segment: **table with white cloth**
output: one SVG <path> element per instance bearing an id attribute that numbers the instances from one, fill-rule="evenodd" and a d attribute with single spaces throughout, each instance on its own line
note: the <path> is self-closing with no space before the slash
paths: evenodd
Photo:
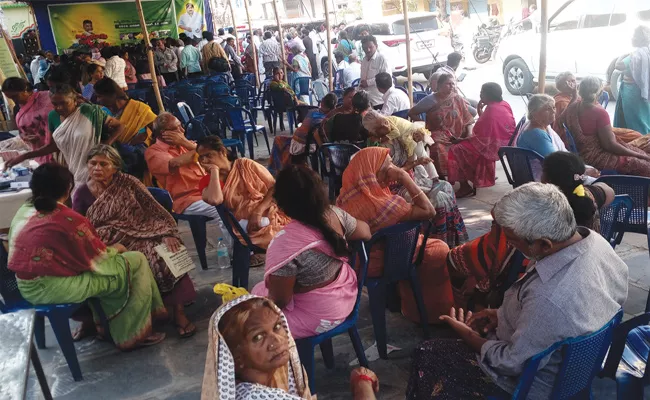
<path id="1" fill-rule="evenodd" d="M 15 215 L 19 208 L 30 198 L 32 193 L 30 189 L 24 189 L 20 191 L 0 192 L 0 231 L 6 231 L 8 230 Z"/>

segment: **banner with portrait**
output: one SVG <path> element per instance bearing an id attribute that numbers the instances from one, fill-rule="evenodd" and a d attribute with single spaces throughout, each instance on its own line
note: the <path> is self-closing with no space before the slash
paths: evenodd
<path id="1" fill-rule="evenodd" d="M 58 53 L 69 52 L 78 48 L 93 49 L 101 49 L 108 46 L 117 46 L 125 44 L 138 45 L 143 38 L 141 31 L 139 16 L 133 1 L 99 2 L 60 4 L 48 4 L 49 17 Z M 142 4 L 143 12 L 150 38 L 164 38 L 168 37 L 177 38 L 180 32 L 192 31 L 192 37 L 196 36 L 200 37 L 205 26 L 203 14 L 203 2 L 199 0 L 182 1 L 178 0 L 143 0 Z"/>

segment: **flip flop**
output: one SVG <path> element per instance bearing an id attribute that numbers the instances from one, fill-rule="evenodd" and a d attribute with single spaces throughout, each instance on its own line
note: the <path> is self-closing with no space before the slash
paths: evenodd
<path id="1" fill-rule="evenodd" d="M 179 331 L 179 336 L 181 339 L 185 338 L 189 338 L 195 334 L 197 330 L 196 326 L 194 326 L 194 330 L 188 331 L 188 328 L 193 324 L 192 322 L 188 322 L 185 326 L 181 326 L 178 324 L 174 324 L 177 329 L 186 332 L 181 334 Z"/>
<path id="2" fill-rule="evenodd" d="M 264 254 L 255 254 L 250 257 L 250 262 L 249 267 L 257 267 L 261 266 L 265 263 L 265 259 L 266 255 Z"/>
<path id="3" fill-rule="evenodd" d="M 155 345 L 160 343 L 166 338 L 166 334 L 163 332 L 159 332 L 151 335 L 146 339 L 143 342 L 139 343 L 139 347 L 146 347 Z"/>

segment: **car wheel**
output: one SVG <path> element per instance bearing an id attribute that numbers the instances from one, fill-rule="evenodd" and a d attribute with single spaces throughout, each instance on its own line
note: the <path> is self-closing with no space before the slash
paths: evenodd
<path id="1" fill-rule="evenodd" d="M 514 95 L 524 95 L 533 91 L 534 87 L 533 76 L 526 64 L 522 59 L 518 58 L 509 62 L 504 70 L 504 79 L 507 90 Z"/>
<path id="2" fill-rule="evenodd" d="M 616 100 L 618 99 L 619 87 L 619 85 L 621 81 L 621 71 L 617 70 L 614 70 L 611 75 L 610 80 L 610 88 L 612 95 L 613 99 Z"/>

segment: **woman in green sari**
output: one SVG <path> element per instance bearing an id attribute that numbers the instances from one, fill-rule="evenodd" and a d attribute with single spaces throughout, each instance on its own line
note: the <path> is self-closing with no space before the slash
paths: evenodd
<path id="1" fill-rule="evenodd" d="M 287 106 L 293 106 L 297 105 L 304 104 L 303 102 L 299 100 L 294 91 L 291 87 L 291 85 L 284 80 L 284 73 L 283 69 L 279 67 L 275 67 L 273 70 L 273 78 L 270 83 L 269 88 L 272 91 L 279 92 L 283 92 L 285 96 L 287 102 Z"/>
<path id="2" fill-rule="evenodd" d="M 154 319 L 167 317 L 167 313 L 146 258 L 141 252 L 127 252 L 125 247 L 119 244 L 109 248 L 100 240 L 91 224 L 82 216 L 63 204 L 68 199 L 74 184 L 73 174 L 64 167 L 57 164 L 44 164 L 35 170 L 30 185 L 34 197 L 20 208 L 13 220 L 9 234 L 9 269 L 15 272 L 19 289 L 23 297 L 33 304 L 81 303 L 90 298 L 97 298 L 109 322 L 110 334 L 118 349 L 125 350 L 160 343 L 166 334 L 153 332 L 152 325 Z M 81 330 L 88 328 L 87 323 Z"/>

